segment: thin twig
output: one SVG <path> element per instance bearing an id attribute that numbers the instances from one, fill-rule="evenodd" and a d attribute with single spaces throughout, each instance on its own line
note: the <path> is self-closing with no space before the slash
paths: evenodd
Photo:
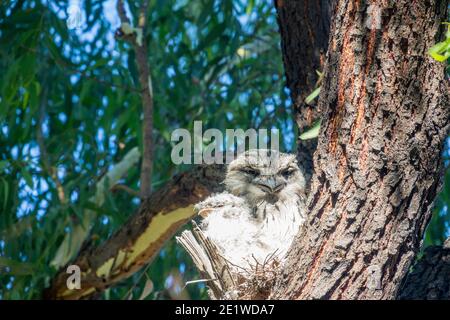
<path id="1" fill-rule="evenodd" d="M 151 192 L 151 185 L 153 158 L 153 95 L 152 82 L 150 74 L 150 67 L 148 61 L 148 47 L 145 39 L 146 29 L 146 15 L 148 7 L 148 0 L 142 2 L 139 12 L 138 22 L 138 26 L 141 30 L 141 41 L 136 34 L 132 37 L 126 37 L 132 42 L 136 57 L 136 63 L 138 68 L 140 87 L 141 85 L 141 97 L 143 112 L 143 121 L 142 125 L 143 145 L 142 160 L 140 178 L 140 195 L 141 199 L 145 199 L 149 197 Z M 125 23 L 131 24 L 126 14 L 123 0 L 117 1 L 117 8 L 122 25 Z"/>
<path id="2" fill-rule="evenodd" d="M 56 64 L 62 71 L 66 71 L 71 74 L 77 74 L 81 77 L 85 79 L 89 79 L 94 81 L 107 87 L 113 87 L 135 92 L 140 93 L 143 91 L 131 86 L 116 84 L 109 81 L 103 80 L 99 78 L 92 74 L 88 74 L 88 70 L 84 71 L 75 69 L 68 63 L 62 59 L 55 56 L 51 57 Z M 30 48 L 21 44 L 20 47 L 32 53 L 37 54 L 37 50 L 33 48 Z"/>
<path id="3" fill-rule="evenodd" d="M 153 128 L 153 94 L 152 83 L 150 73 L 150 67 L 148 63 L 148 46 L 144 38 L 140 47 L 136 42 L 135 46 L 136 54 L 136 59 L 138 66 L 141 88 L 147 88 L 147 90 L 142 91 L 143 117 L 143 126 L 142 130 L 143 138 L 143 158 L 141 168 L 141 174 L 140 178 L 141 188 L 141 196 L 144 200 L 149 197 L 151 192 L 151 181 L 153 158 L 153 154 L 152 150 L 153 146 L 153 138 L 152 134 Z M 145 37 L 146 15 L 148 5 L 148 1 L 144 1 L 141 7 L 141 15 L 139 19 L 139 24 L 141 25 L 143 37 Z"/>
<path id="4" fill-rule="evenodd" d="M 133 196 L 139 197 L 140 195 L 141 194 L 137 191 L 123 184 L 117 184 L 111 187 L 111 191 L 116 191 L 120 190 L 124 191 L 129 194 Z"/>
<path id="5" fill-rule="evenodd" d="M 138 24 L 139 27 L 143 29 L 146 27 L 146 16 L 148 8 L 149 2 L 148 0 L 145 0 L 142 4 L 140 8 Z"/>
<path id="6" fill-rule="evenodd" d="M 144 275 L 147 277 L 146 273 L 151 264 L 152 263 L 148 263 L 146 267 L 145 267 L 143 271 L 139 276 L 137 280 L 131 287 L 127 292 L 123 298 L 122 299 L 122 300 L 127 299 L 128 301 L 129 297 L 129 296 L 132 292 L 137 286 L 141 280 Z"/>
<path id="7" fill-rule="evenodd" d="M 38 145 L 43 168 L 45 172 L 47 172 L 51 178 L 55 182 L 57 193 L 58 199 L 62 204 L 66 203 L 66 198 L 63 186 L 57 174 L 56 168 L 52 167 L 51 163 L 45 143 L 43 129 L 43 124 L 45 120 L 46 114 L 46 109 L 48 89 L 46 81 L 43 81 L 43 89 L 40 99 L 38 119 L 37 123 L 36 138 Z"/>
<path id="8" fill-rule="evenodd" d="M 196 280 L 186 281 L 185 284 L 182 289 L 183 290 L 189 285 L 198 283 L 202 283 L 214 281 L 218 281 L 218 279 L 216 278 L 214 279 L 200 279 Z"/>

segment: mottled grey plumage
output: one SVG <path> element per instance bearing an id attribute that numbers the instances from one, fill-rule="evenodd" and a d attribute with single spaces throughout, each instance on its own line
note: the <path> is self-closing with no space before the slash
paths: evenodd
<path id="1" fill-rule="evenodd" d="M 305 207 L 304 203 L 305 181 L 303 174 L 297 163 L 294 155 L 281 153 L 271 150 L 262 149 L 247 151 L 229 164 L 225 180 L 226 191 L 212 196 L 197 205 L 196 209 L 204 218 L 201 224 L 201 228 L 208 238 L 218 246 L 224 258 L 234 265 L 243 268 L 251 268 L 258 264 L 263 264 L 268 257 L 274 257 L 280 261 L 284 259 L 286 253 L 305 218 Z"/>

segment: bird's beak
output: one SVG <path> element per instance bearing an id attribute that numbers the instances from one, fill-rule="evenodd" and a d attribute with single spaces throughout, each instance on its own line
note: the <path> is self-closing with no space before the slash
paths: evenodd
<path id="1" fill-rule="evenodd" d="M 283 189 L 285 185 L 285 182 L 280 180 L 275 177 L 271 176 L 267 176 L 269 177 L 262 177 L 255 182 L 261 187 L 261 188 L 267 192 L 274 193 L 276 193 Z"/>

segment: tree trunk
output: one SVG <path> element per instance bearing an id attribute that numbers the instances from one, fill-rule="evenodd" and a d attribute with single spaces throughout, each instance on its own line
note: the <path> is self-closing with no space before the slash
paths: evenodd
<path id="1" fill-rule="evenodd" d="M 301 299 L 395 299 L 400 285 L 420 245 L 424 230 L 430 218 L 432 205 L 440 186 L 442 173 L 441 154 L 449 126 L 448 87 L 444 77 L 444 65 L 436 62 L 427 56 L 427 49 L 435 43 L 441 22 L 446 18 L 448 1 L 376 1 L 370 6 L 364 1 L 340 0 L 335 9 L 323 84 L 318 107 L 325 112 L 314 160 L 315 172 L 308 201 L 309 215 L 291 250 L 286 268 L 273 293 L 273 298 Z"/>
<path id="2" fill-rule="evenodd" d="M 335 0 L 308 1 L 304 0 L 275 0 L 275 5 L 277 12 L 277 17 L 281 39 L 281 46 L 287 86 L 293 103 L 296 123 L 301 133 L 311 126 L 315 120 L 320 119 L 320 113 L 317 107 L 305 104 L 305 98 L 313 91 L 318 79 L 317 70 L 322 72 L 328 45 L 332 8 Z M 313 166 L 312 158 L 316 147 L 316 140 L 298 140 L 298 160 L 304 169 L 307 180 L 312 176 Z"/>

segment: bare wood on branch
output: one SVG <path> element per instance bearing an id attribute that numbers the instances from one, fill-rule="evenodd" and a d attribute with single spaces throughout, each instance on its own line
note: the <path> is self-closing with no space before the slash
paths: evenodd
<path id="1" fill-rule="evenodd" d="M 208 166 L 196 166 L 189 172 L 178 174 L 162 188 L 152 193 L 150 197 L 142 203 L 137 213 L 109 239 L 98 247 L 85 248 L 71 264 L 79 266 L 82 272 L 82 290 L 69 290 L 66 285 L 68 275 L 64 266 L 52 280 L 51 286 L 44 292 L 44 297 L 48 299 L 85 299 L 105 289 L 138 271 L 145 265 L 151 262 L 168 240 L 186 223 L 191 220 L 194 214 L 193 205 L 204 199 L 213 192 L 219 192 L 223 191 L 224 165 L 210 165 Z"/>

